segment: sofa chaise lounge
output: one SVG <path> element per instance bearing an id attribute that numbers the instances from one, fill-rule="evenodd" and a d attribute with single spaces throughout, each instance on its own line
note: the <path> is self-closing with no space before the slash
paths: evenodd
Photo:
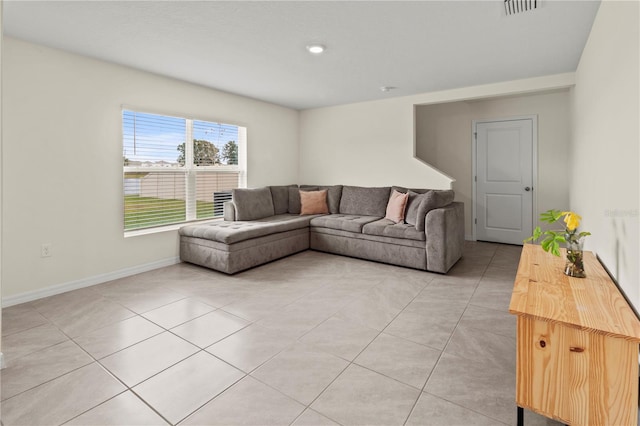
<path id="1" fill-rule="evenodd" d="M 409 189 L 400 187 L 379 187 L 290 185 L 233 190 L 232 201 L 224 204 L 224 221 L 215 221 L 185 226 L 180 229 L 180 260 L 231 274 L 309 249 L 441 273 L 446 273 L 462 256 L 464 241 L 464 208 L 462 203 L 453 201 L 454 192 L 450 190 Z M 327 214 L 301 215 L 300 191 L 315 191 L 326 190 Z M 396 223 L 384 217 L 391 194 L 394 190 L 403 193 L 409 193 L 406 209 L 406 222 Z"/>

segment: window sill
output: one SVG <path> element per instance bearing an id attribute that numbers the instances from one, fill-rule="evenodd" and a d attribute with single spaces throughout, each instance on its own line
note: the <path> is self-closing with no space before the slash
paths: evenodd
<path id="1" fill-rule="evenodd" d="M 175 231 L 179 229 L 184 226 L 192 225 L 197 224 L 215 221 L 221 221 L 225 219 L 221 218 L 216 218 L 214 219 L 207 219 L 180 223 L 157 227 L 134 230 L 124 232 L 124 238 L 134 237 L 139 236 L 145 235 L 154 234 L 165 232 Z"/>

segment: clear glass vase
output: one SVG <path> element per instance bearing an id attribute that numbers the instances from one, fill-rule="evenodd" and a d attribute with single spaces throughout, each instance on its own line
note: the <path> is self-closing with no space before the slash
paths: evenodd
<path id="1" fill-rule="evenodd" d="M 566 254 L 566 261 L 564 274 L 571 277 L 582 278 L 587 277 L 584 269 L 583 254 L 583 242 L 582 238 L 576 239 L 574 235 L 569 234 L 565 235 L 567 253 Z"/>

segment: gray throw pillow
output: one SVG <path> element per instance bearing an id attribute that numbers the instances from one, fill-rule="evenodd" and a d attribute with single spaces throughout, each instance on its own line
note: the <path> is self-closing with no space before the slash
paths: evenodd
<path id="1" fill-rule="evenodd" d="M 275 215 L 274 208 L 271 192 L 267 187 L 252 189 L 232 189 L 232 199 L 236 208 L 236 220 L 240 221 L 255 220 Z"/>
<path id="2" fill-rule="evenodd" d="M 418 211 L 421 204 L 426 198 L 426 194 L 419 194 L 410 190 L 408 192 L 409 196 L 405 212 L 405 222 L 410 225 L 416 226 L 417 223 Z M 424 217 L 423 220 L 424 223 Z"/>
<path id="3" fill-rule="evenodd" d="M 406 193 L 410 191 L 415 193 L 422 194 L 427 192 L 431 190 L 432 189 L 413 188 L 409 188 L 398 186 L 392 186 L 392 191 L 395 190 L 401 193 Z"/>
<path id="4" fill-rule="evenodd" d="M 415 226 L 417 231 L 425 231 L 425 217 L 429 211 L 449 205 L 453 200 L 455 194 L 453 190 L 430 190 L 423 194 L 419 194 L 409 191 L 409 199 L 407 207 L 405 220 L 407 223 Z"/>
<path id="5" fill-rule="evenodd" d="M 426 195 L 425 205 L 424 207 L 425 211 L 425 215 L 431 210 L 444 207 L 452 203 L 454 199 L 455 195 L 454 190 L 430 190 Z"/>

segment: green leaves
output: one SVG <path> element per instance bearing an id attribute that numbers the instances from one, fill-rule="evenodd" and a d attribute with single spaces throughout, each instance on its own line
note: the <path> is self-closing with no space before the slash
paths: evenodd
<path id="1" fill-rule="evenodd" d="M 224 145 L 221 156 L 227 165 L 238 165 L 238 144 L 234 141 L 229 141 Z"/>
<path id="2" fill-rule="evenodd" d="M 560 243 L 566 243 L 565 233 L 570 231 L 565 230 L 559 231 L 550 230 L 542 231 L 541 227 L 537 226 L 534 230 L 532 236 L 524 240 L 524 243 L 536 241 L 542 239 L 540 244 L 543 250 L 556 256 L 560 256 Z M 553 223 L 563 217 L 566 212 L 552 209 L 540 214 L 540 221 L 548 223 Z M 591 235 L 591 233 L 585 231 L 576 235 L 574 232 L 568 233 L 572 241 Z"/>
<path id="3" fill-rule="evenodd" d="M 556 210 L 552 209 L 540 214 L 540 221 L 548 223 L 553 223 L 555 222 L 563 216 L 563 212 Z"/>
<path id="4" fill-rule="evenodd" d="M 193 164 L 197 166 L 211 166 L 220 164 L 219 149 L 210 141 L 193 139 Z M 177 150 L 180 154 L 176 161 L 183 167 L 185 164 L 185 142 L 177 146 Z"/>
<path id="5" fill-rule="evenodd" d="M 560 256 L 560 243 L 565 243 L 566 241 L 565 237 L 563 232 L 551 231 L 553 230 L 542 231 L 540 227 L 536 227 L 534 230 L 533 235 L 527 239 L 523 241 L 525 243 L 530 241 L 532 242 L 536 241 L 542 237 L 544 237 L 541 242 L 541 246 L 545 252 L 549 252 L 556 256 Z"/>
<path id="6" fill-rule="evenodd" d="M 524 240 L 523 239 L 523 243 L 528 243 L 526 242 L 532 241 L 532 242 L 538 239 L 539 239 L 542 234 L 541 228 L 539 226 L 535 228 L 533 232 L 533 236 L 530 237 Z"/>
<path id="7" fill-rule="evenodd" d="M 545 231 L 543 234 L 547 236 L 542 240 L 541 245 L 544 251 L 551 253 L 556 256 L 560 256 L 560 243 L 566 242 L 564 235 L 557 233 L 554 231 Z"/>

